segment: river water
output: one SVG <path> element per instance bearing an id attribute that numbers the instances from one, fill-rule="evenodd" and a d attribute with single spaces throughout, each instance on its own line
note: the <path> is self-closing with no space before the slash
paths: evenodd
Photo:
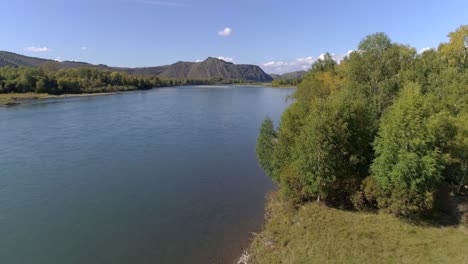
<path id="1" fill-rule="evenodd" d="M 288 104 L 285 99 L 294 90 L 257 87 L 206 87 L 196 86 L 157 89 L 139 92 L 120 93 L 112 95 L 40 100 L 18 106 L 0 108 L 0 263 L 92 264 L 97 263 L 231 263 L 248 244 L 251 232 L 258 231 L 262 225 L 265 194 L 275 186 L 257 165 L 255 146 L 259 126 L 266 115 L 277 121 Z"/>

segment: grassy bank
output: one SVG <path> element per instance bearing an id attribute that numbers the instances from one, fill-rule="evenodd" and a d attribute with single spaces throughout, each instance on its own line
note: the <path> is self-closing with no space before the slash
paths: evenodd
<path id="1" fill-rule="evenodd" d="M 256 83 L 257 82 L 253 83 L 241 83 L 231 84 L 229 85 L 236 86 L 257 86 L 272 87 L 272 84 L 270 83 L 260 83 L 262 82 Z"/>
<path id="2" fill-rule="evenodd" d="M 4 94 L 0 94 L 0 106 L 5 106 L 21 104 L 21 103 L 33 100 L 43 99 L 58 98 L 70 97 L 91 96 L 103 95 L 114 94 L 112 93 L 89 93 L 75 94 L 53 95 L 45 93 L 2 93 Z"/>
<path id="3" fill-rule="evenodd" d="M 21 101 L 30 100 L 32 100 L 44 98 L 48 98 L 49 94 L 25 93 L 8 93 L 6 94 L 0 94 L 0 106 L 3 105 L 13 105 L 21 103 Z"/>
<path id="4" fill-rule="evenodd" d="M 236 84 L 231 84 L 234 86 L 259 86 L 271 88 L 297 88 L 296 86 L 286 85 L 272 85 L 272 83 L 240 83 Z"/>
<path id="5" fill-rule="evenodd" d="M 250 263 L 397 263 L 465 263 L 468 258 L 468 231 L 466 227 L 438 227 L 429 225 L 409 223 L 387 214 L 381 214 L 359 213 L 335 209 L 313 203 L 302 206 L 297 210 L 282 202 L 273 194 L 269 199 L 267 210 L 267 221 L 263 231 L 255 236 L 250 249 Z"/>
<path id="6" fill-rule="evenodd" d="M 279 85 L 281 86 L 276 85 L 272 85 L 272 83 L 270 82 L 263 83 L 261 82 L 249 82 L 245 83 L 231 83 L 233 84 L 226 83 L 212 84 L 208 85 L 209 86 L 227 86 L 246 87 L 258 87 L 277 88 L 297 88 L 296 86 L 286 85 Z M 203 86 L 207 86 L 207 85 L 201 85 Z"/>
<path id="7" fill-rule="evenodd" d="M 297 86 L 285 85 L 272 85 L 272 88 L 284 88 L 288 89 L 289 87 L 289 89 L 293 88 L 297 88 Z"/>

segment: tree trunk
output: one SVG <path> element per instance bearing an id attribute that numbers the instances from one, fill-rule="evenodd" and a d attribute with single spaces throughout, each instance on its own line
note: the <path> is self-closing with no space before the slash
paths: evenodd
<path id="1" fill-rule="evenodd" d="M 461 179 L 458 187 L 457 194 L 459 194 L 462 186 L 463 186 L 464 181 L 466 174 L 466 170 L 465 168 L 464 173 L 462 179 Z"/>

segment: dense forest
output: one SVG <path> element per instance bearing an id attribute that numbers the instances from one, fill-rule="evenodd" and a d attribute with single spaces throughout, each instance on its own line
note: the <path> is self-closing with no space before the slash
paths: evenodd
<path id="1" fill-rule="evenodd" d="M 118 72 L 93 68 L 59 69 L 61 70 L 54 69 L 54 63 L 47 63 L 38 68 L 28 67 L 14 67 L 10 66 L 0 67 L 0 93 L 24 93 L 28 92 L 45 93 L 57 95 L 62 94 L 97 93 L 107 92 L 150 89 L 150 88 L 187 85 L 221 84 L 226 83 L 238 83 L 242 80 L 225 80 L 221 78 L 212 78 L 208 80 L 192 79 L 167 79 L 156 77 L 130 75 L 124 72 Z"/>
<path id="2" fill-rule="evenodd" d="M 379 210 L 406 217 L 419 217 L 432 212 L 437 206 L 437 200 L 444 194 L 455 195 L 466 192 L 468 161 L 468 114 L 466 109 L 468 98 L 468 49 L 464 41 L 468 33 L 468 24 L 448 34 L 449 42 L 440 44 L 438 48 L 424 51 L 420 54 L 412 47 L 392 42 L 385 33 L 376 33 L 365 37 L 359 44 L 356 50 L 338 64 L 329 54 L 314 63 L 299 85 L 293 96 L 293 102 L 284 113 L 277 129 L 268 117 L 263 122 L 257 144 L 257 153 L 260 164 L 268 175 L 279 184 L 281 196 L 297 204 L 315 200 L 334 207 L 362 210 Z"/>
<path id="3" fill-rule="evenodd" d="M 275 87 L 293 87 L 298 85 L 302 82 L 302 78 L 296 78 L 294 79 L 277 79 L 272 81 L 272 86 Z"/>

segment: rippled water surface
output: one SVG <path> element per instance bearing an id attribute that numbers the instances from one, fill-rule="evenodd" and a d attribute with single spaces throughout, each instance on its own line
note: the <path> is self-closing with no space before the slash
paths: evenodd
<path id="1" fill-rule="evenodd" d="M 94 264 L 99 263 L 230 263 L 248 243 L 250 233 L 259 229 L 263 220 L 264 195 L 274 186 L 258 166 L 255 154 L 255 144 L 259 126 L 266 115 L 277 121 L 287 105 L 285 99 L 293 90 L 252 87 L 225 87 L 179 87 L 101 96 L 43 100 L 28 104 L 0 109 L 0 263 Z"/>

